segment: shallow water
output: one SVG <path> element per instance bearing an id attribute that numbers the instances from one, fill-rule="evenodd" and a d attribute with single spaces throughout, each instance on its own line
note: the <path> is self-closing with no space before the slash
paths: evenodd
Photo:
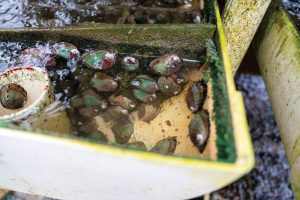
<path id="1" fill-rule="evenodd" d="M 82 106 L 78 108 L 70 103 L 77 100 L 80 101 L 91 94 L 104 101 L 102 107 L 117 107 L 107 100 L 115 93 L 120 93 L 125 96 L 134 101 L 136 105 L 136 112 L 126 109 L 111 112 L 124 112 L 126 121 L 125 125 L 132 129 L 132 125 L 134 120 L 141 118 L 148 123 L 156 116 L 160 114 L 159 110 L 161 105 L 167 100 L 171 99 L 169 94 L 163 93 L 161 88 L 157 93 L 157 99 L 153 104 L 151 109 L 144 105 L 134 92 L 133 88 L 129 83 L 136 75 L 145 74 L 150 76 L 157 82 L 160 77 L 145 69 L 154 58 L 146 57 L 138 57 L 141 66 L 139 70 L 129 73 L 117 68 L 122 66 L 121 60 L 126 54 L 125 52 L 117 53 L 116 67 L 113 68 L 106 73 L 119 83 L 119 91 L 98 94 L 94 94 L 95 88 L 91 89 L 91 80 L 96 72 L 83 66 L 82 60 L 70 67 L 66 60 L 58 59 L 56 69 L 50 69 L 36 62 L 44 59 L 39 58 L 30 58 L 35 62 L 32 62 L 25 57 L 25 64 L 22 59 L 18 59 L 22 50 L 29 47 L 22 43 L 6 42 L 0 43 L 0 72 L 15 66 L 33 65 L 41 67 L 47 71 L 51 79 L 54 88 L 56 100 L 49 105 L 45 110 L 48 117 L 43 120 L 48 123 L 55 116 L 62 112 L 66 112 L 72 125 L 71 134 L 87 138 L 95 138 L 101 142 L 115 142 L 116 138 L 110 129 L 114 127 L 125 127 L 116 125 L 116 119 L 110 119 L 112 114 L 104 108 L 94 108 L 98 106 Z M 4 0 L 0 2 L 0 28 L 35 27 L 60 27 L 82 25 L 82 23 L 144 24 L 155 23 L 203 23 L 211 20 L 212 13 L 202 8 L 196 6 L 190 7 L 191 0 L 158 0 L 152 1 L 144 0 L 138 1 L 100 0 L 43 0 L 39 1 L 27 0 L 23 1 L 17 0 Z M 181 138 L 186 137 L 179 133 L 189 131 L 177 129 L 176 124 L 166 118 L 164 121 L 159 123 L 160 130 L 156 130 L 165 138 L 170 134 L 170 128 L 174 128 L 177 136 Z M 45 43 L 37 41 L 35 45 L 29 46 L 37 48 L 50 47 L 54 44 L 53 42 Z M 189 140 L 187 146 L 194 147 L 193 153 L 188 156 L 200 156 L 199 152 Z M 180 96 L 183 91 L 184 85 L 180 85 L 180 91 L 171 92 L 176 96 Z M 87 49 L 79 49 L 81 54 L 94 48 L 84 47 Z M 103 112 L 103 119 L 96 118 L 100 111 Z M 109 127 L 105 130 L 99 130 L 99 123 L 104 127 Z M 148 112 L 154 112 L 156 109 L 155 116 L 148 116 Z M 92 135 L 86 132 L 88 129 L 97 133 Z M 188 128 L 188 123 L 180 127 Z M 130 142 L 140 142 L 135 138 Z M 189 120 L 194 116 L 188 113 Z M 26 128 L 31 130 L 31 128 L 27 123 Z M 182 146 L 186 143 L 179 140 Z M 160 38 L 159 33 L 155 38 Z M 92 120 L 87 120 L 89 115 Z M 154 146 L 153 141 L 149 146 Z M 154 138 L 157 142 L 159 137 Z M 203 59 L 206 55 L 201 55 Z M 143 132 L 141 129 L 137 132 Z M 170 80 L 166 78 L 166 82 Z"/>
<path id="2" fill-rule="evenodd" d="M 86 22 L 107 23 L 117 23 L 119 18 L 121 19 L 122 14 L 127 12 L 125 8 L 131 7 L 131 14 L 133 14 L 132 7 L 142 6 L 149 7 L 175 7 L 171 4 L 164 4 L 160 2 L 177 2 L 175 1 L 137 1 L 101 0 L 41 0 L 37 1 L 33 0 L 0 0 L 0 28 L 32 27 L 61 27 L 78 24 Z M 140 21 L 136 21 L 136 23 L 176 23 L 185 22 L 190 23 L 197 22 L 196 17 L 192 12 L 187 12 L 184 20 L 174 17 L 167 17 L 166 19 L 159 22 L 152 16 Z M 294 18 L 297 24 L 299 24 L 300 14 L 300 0 L 282 0 L 283 4 Z M 184 11 L 184 5 L 176 4 L 176 7 L 180 7 Z M 187 0 L 183 3 L 190 3 L 190 0 Z M 122 23 L 123 19 L 118 21 Z"/>
<path id="3" fill-rule="evenodd" d="M 20 54 L 20 52 L 26 48 L 27 46 L 26 44 L 18 42 L 0 42 L 0 72 L 4 71 L 9 68 L 16 66 L 17 66 L 17 59 Z M 49 47 L 49 44 L 45 44 L 44 42 L 39 42 L 39 41 L 32 47 L 37 47 L 35 48 L 46 46 L 48 45 Z"/>
<path id="4" fill-rule="evenodd" d="M 158 153 L 171 154 L 175 153 L 179 155 L 211 157 L 211 148 L 202 155 L 207 143 L 207 138 L 197 138 L 197 140 L 204 140 L 199 151 L 193 143 L 196 139 L 192 140 L 188 133 L 189 123 L 200 108 L 190 107 L 196 111 L 190 112 L 187 102 L 189 75 L 193 71 L 199 73 L 197 68 L 202 66 L 201 62 L 184 59 L 184 65 L 181 70 L 170 74 L 159 75 L 159 72 L 149 68 L 150 63 L 158 57 L 145 57 L 141 55 L 133 55 L 139 61 L 139 68 L 129 71 L 125 69 L 123 58 L 131 54 L 113 52 L 109 53 L 107 59 L 116 59 L 112 67 L 105 70 L 93 69 L 87 63 L 96 58 L 97 54 L 91 49 L 79 49 L 82 57 L 75 62 L 70 62 L 58 56 L 55 60 L 55 66 L 50 65 L 47 59 L 51 59 L 55 45 L 51 42 L 46 43 L 37 41 L 32 47 L 22 43 L 6 42 L 0 43 L 0 60 L 2 67 L 0 72 L 17 66 L 22 67 L 29 65 L 39 67 L 47 72 L 51 80 L 51 87 L 50 91 L 54 91 L 55 100 L 45 107 L 43 113 L 36 118 L 31 117 L 24 121 L 18 123 L 27 130 L 38 131 L 53 131 L 65 136 L 77 136 L 97 142 L 119 145 L 123 147 L 130 147 L 142 150 L 150 150 Z M 203 90 L 199 101 L 202 105 L 206 97 L 207 85 L 202 81 Z M 178 119 L 170 118 L 170 113 L 175 113 L 180 109 Z M 169 149 L 161 149 L 160 141 L 170 145 Z M 36 57 L 32 48 L 43 50 Z M 104 80 L 110 81 L 105 86 L 97 85 Z M 201 114 L 202 118 L 208 112 L 209 106 L 205 106 L 205 112 Z M 175 70 L 178 66 L 174 64 L 168 70 Z M 182 60 L 173 55 L 174 62 Z M 205 123 L 209 123 L 208 115 Z M 25 54 L 31 48 L 31 53 Z M 53 120 L 60 122 L 52 124 Z M 65 122 L 62 128 L 61 121 Z M 214 139 L 209 142 L 214 144 Z M 194 65 L 188 65 L 191 61 Z M 194 97 L 189 97 L 193 101 Z M 202 77 L 202 71 L 199 76 Z M 156 145 L 160 146 L 155 149 Z"/>
<path id="5" fill-rule="evenodd" d="M 41 0 L 37 1 L 33 0 L 0 0 L 0 28 L 33 27 L 62 27 L 85 22 L 106 23 L 180 23 L 184 22 L 187 23 L 199 23 L 201 20 L 200 14 L 197 10 L 192 12 L 190 8 L 187 4 L 190 3 L 190 0 L 180 1 L 164 1 L 149 1 L 145 0 L 141 1 L 97 0 Z M 163 11 L 158 14 L 155 9 L 160 9 Z M 178 17 L 178 10 L 181 13 Z"/>

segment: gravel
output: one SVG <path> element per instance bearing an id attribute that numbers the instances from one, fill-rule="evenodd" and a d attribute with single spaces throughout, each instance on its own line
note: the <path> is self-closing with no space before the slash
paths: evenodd
<path id="1" fill-rule="evenodd" d="M 254 170 L 236 182 L 221 190 L 211 194 L 211 199 L 214 200 L 230 199 L 237 200 L 262 200 L 266 199 L 279 200 L 292 200 L 294 199 L 289 180 L 289 175 L 290 171 L 288 163 L 276 124 L 269 100 L 263 80 L 261 76 L 257 76 L 244 74 L 236 75 L 236 83 L 237 89 L 243 93 L 249 127 L 255 151 L 255 157 L 256 161 Z"/>

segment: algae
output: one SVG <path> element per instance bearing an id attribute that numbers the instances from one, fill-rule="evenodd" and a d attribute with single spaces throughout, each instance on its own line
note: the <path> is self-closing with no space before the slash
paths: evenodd
<path id="1" fill-rule="evenodd" d="M 46 29 L 22 29 L 13 31 L 9 30 L 0 30 L 0 41 L 17 41 L 32 44 L 35 42 L 32 38 L 37 38 L 41 41 L 62 41 L 69 42 L 77 46 L 84 48 L 107 49 L 113 51 L 124 52 L 134 54 L 138 54 L 146 56 L 158 56 L 172 52 L 177 54 L 181 57 L 193 59 L 201 58 L 202 55 L 205 54 L 205 39 L 212 38 L 216 30 L 216 26 L 212 24 L 200 24 L 198 25 L 188 24 L 182 25 L 133 25 L 104 25 L 87 28 Z"/>
<path id="2" fill-rule="evenodd" d="M 226 162 L 234 162 L 236 159 L 236 152 L 233 134 L 233 130 L 230 110 L 228 94 L 225 73 L 222 61 L 219 56 L 215 45 L 211 39 L 206 42 L 209 54 L 208 60 L 210 68 L 211 81 L 212 85 L 212 92 L 214 97 L 213 106 L 213 115 L 216 126 L 217 132 L 217 140 L 216 142 L 218 150 L 218 160 Z"/>
<path id="3" fill-rule="evenodd" d="M 210 23 L 215 24 L 216 22 L 216 15 L 214 11 L 214 1 L 210 0 L 204 0 L 205 7 L 204 8 L 205 18 L 209 24 Z"/>
<path id="4" fill-rule="evenodd" d="M 225 6 L 222 18 L 224 31 L 226 38 L 227 44 L 227 48 L 230 58 L 232 66 L 232 70 L 235 74 L 243 58 L 253 39 L 258 28 L 262 20 L 271 1 L 272 0 L 258 0 L 254 1 L 236 0 L 228 0 Z"/>

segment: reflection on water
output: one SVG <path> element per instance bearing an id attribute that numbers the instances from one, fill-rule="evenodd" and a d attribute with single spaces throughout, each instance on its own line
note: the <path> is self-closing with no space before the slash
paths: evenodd
<path id="1" fill-rule="evenodd" d="M 79 48 L 69 43 L 63 42 L 56 43 L 50 42 L 45 43 L 37 41 L 32 47 L 24 43 L 0 42 L 0 61 L 5 69 L 10 69 L 1 74 L 0 104 L 6 109 L 0 108 L 0 116 L 7 116 L 6 110 L 13 111 L 17 109 L 28 109 L 24 105 L 37 97 L 33 91 L 47 92 L 46 98 L 41 99 L 43 108 L 36 107 L 34 111 L 20 120 L 10 113 L 12 124 L 31 131 L 38 131 L 55 132 L 61 135 L 72 135 L 99 142 L 125 147 L 151 151 L 156 153 L 184 155 L 196 157 L 202 156 L 206 158 L 214 159 L 215 151 L 205 146 L 215 147 L 214 140 L 207 141 L 210 137 L 210 120 L 209 115 L 211 108 L 207 98 L 208 88 L 206 82 L 202 79 L 205 75 L 204 71 L 208 66 L 197 60 L 183 59 L 172 53 L 156 57 L 125 53 L 94 49 L 86 50 Z M 40 67 L 46 71 L 50 79 L 49 84 L 39 80 L 38 70 L 24 66 L 31 66 Z M 19 65 L 18 70 L 12 68 Z M 25 75 L 32 71 L 37 72 Z"/>
<path id="2" fill-rule="evenodd" d="M 18 42 L 0 42 L 0 72 L 2 72 L 9 68 L 16 66 L 17 66 L 17 58 L 18 58 L 21 51 L 21 50 L 25 49 L 26 45 L 22 43 Z M 49 44 L 47 44 L 38 41 L 35 45 L 36 48 L 42 47 Z"/>
<path id="3" fill-rule="evenodd" d="M 131 0 L 124 1 L 118 0 L 37 0 L 0 0 L 0 28 L 33 27 L 61 27 L 84 22 L 111 23 L 176 23 L 185 22 L 190 23 L 197 22 L 197 16 L 200 13 L 186 12 L 182 18 L 182 15 L 177 13 L 177 17 L 171 14 L 165 15 L 164 14 L 153 16 L 156 14 L 148 9 L 140 11 L 140 7 L 159 7 L 165 11 L 166 7 L 171 8 L 169 7 L 177 8 L 182 11 L 186 11 L 187 7 L 191 0 L 141 0 L 137 1 Z M 300 0 L 282 0 L 283 4 L 294 18 L 299 19 L 300 17 Z M 127 16 L 128 20 L 122 19 Z M 139 6 L 139 9 L 134 9 Z"/>
<path id="4" fill-rule="evenodd" d="M 33 27 L 61 27 L 73 24 L 86 22 L 109 23 L 179 23 L 183 22 L 188 23 L 198 22 L 201 17 L 201 12 L 197 11 L 197 12 L 190 10 L 190 4 L 191 0 L 158 0 L 152 1 L 146 0 L 134 1 L 129 0 L 125 1 L 115 0 L 38 0 L 0 0 L 0 28 Z M 163 11 L 158 14 L 153 7 L 161 9 Z M 172 13 L 172 9 L 177 11 Z M 177 13 L 179 9 L 181 13 Z"/>

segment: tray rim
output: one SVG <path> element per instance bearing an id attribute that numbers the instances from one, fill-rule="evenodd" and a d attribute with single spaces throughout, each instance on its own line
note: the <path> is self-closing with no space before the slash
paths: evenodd
<path id="1" fill-rule="evenodd" d="M 0 127 L 0 135 L 3 135 L 3 132 L 9 132 L 12 137 L 20 136 L 20 133 L 24 134 L 24 138 L 31 140 L 39 139 L 40 140 L 48 140 L 52 142 L 63 142 L 67 144 L 72 144 L 79 147 L 90 148 L 100 151 L 137 157 L 142 159 L 156 161 L 162 161 L 181 165 L 200 166 L 204 166 L 216 168 L 222 168 L 233 172 L 237 170 L 236 164 L 243 163 L 243 165 L 239 167 L 239 171 L 248 172 L 254 165 L 254 156 L 250 136 L 247 127 L 247 123 L 243 101 L 241 94 L 235 90 L 229 57 L 226 48 L 226 41 L 218 6 L 216 0 L 214 3 L 214 7 L 216 14 L 216 23 L 218 35 L 218 41 L 221 51 L 224 69 L 226 78 L 230 104 L 231 114 L 236 113 L 232 107 L 234 101 L 237 107 L 239 107 L 239 112 L 240 124 L 234 124 L 234 119 L 232 120 L 233 132 L 233 136 L 235 144 L 237 157 L 234 162 L 214 161 L 206 159 L 188 157 L 184 156 L 171 156 L 133 150 L 131 149 L 121 149 L 117 147 L 83 140 L 79 138 L 65 138 L 26 131 L 14 130 Z M 47 31 L 55 31 L 83 29 L 95 29 L 95 27 L 69 27 L 67 28 L 50 28 L 40 29 L 36 28 L 28 29 L 30 28 L 10 29 L 0 29 L 0 33 L 9 31 L 20 32 L 26 31 L 27 32 L 32 32 L 36 31 L 40 32 Z M 170 25 L 149 25 L 152 27 L 166 28 L 179 27 L 196 27 L 196 25 L 190 24 L 174 24 Z M 240 141 L 238 131 L 242 131 L 245 136 L 243 143 L 246 143 L 246 148 L 237 148 L 241 145 L 236 144 Z M 106 25 L 105 27 L 96 27 L 102 29 L 106 27 L 116 27 L 116 25 Z M 117 25 L 119 27 L 128 28 L 128 25 Z M 138 25 L 142 29 L 145 25 Z"/>

